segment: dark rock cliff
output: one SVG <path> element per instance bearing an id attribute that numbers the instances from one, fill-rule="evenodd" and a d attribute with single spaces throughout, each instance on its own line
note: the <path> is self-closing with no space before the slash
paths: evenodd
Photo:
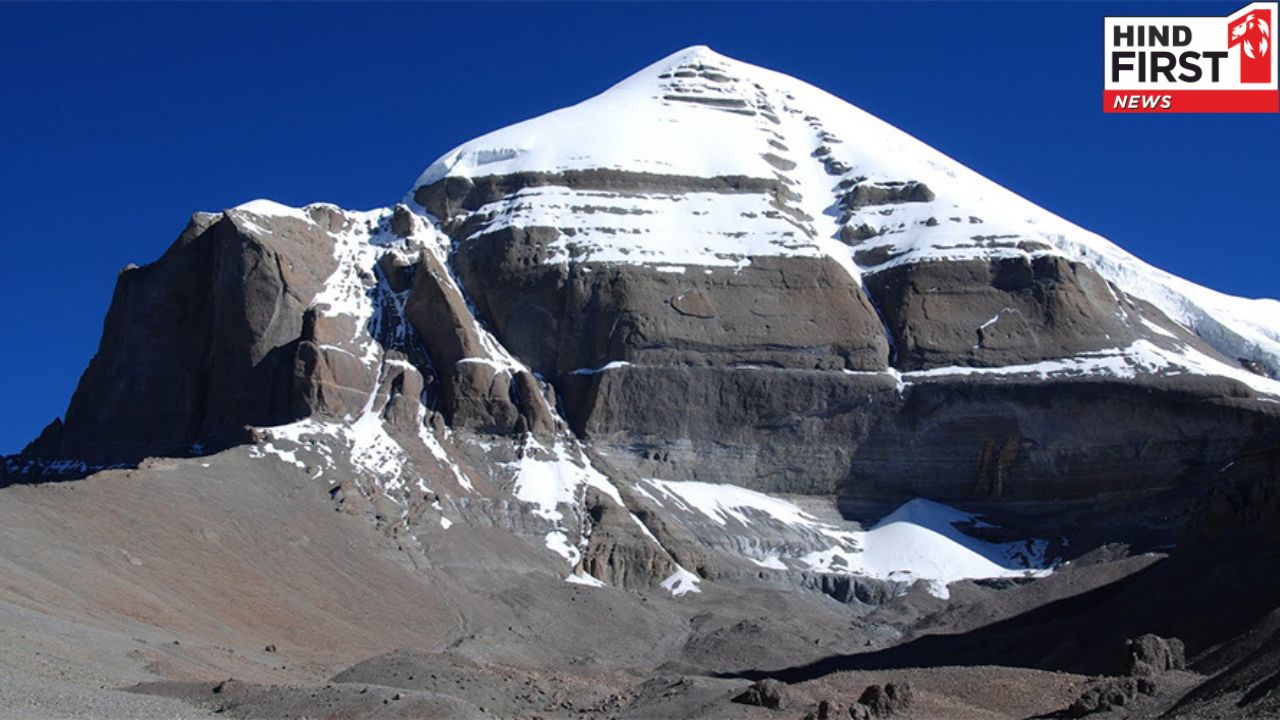
<path id="1" fill-rule="evenodd" d="M 766 491 L 895 499 L 923 496 L 947 500 L 1072 498 L 1210 482 L 1219 468 L 1241 458 L 1252 438 L 1277 428 L 1277 408 L 1232 379 L 1187 374 L 1083 377 L 964 372 L 965 367 L 1032 365 L 1142 340 L 1167 344 L 1171 337 L 1213 351 L 1151 307 L 1116 292 L 1088 268 L 1061 260 L 905 264 L 867 277 L 867 292 L 830 258 L 763 257 L 737 267 L 671 272 L 645 265 L 541 262 L 550 228 L 455 237 L 451 254 L 421 252 L 414 264 L 397 266 L 388 254 L 370 270 L 404 299 L 400 322 L 420 349 L 410 394 L 427 393 L 454 428 L 493 434 L 552 433 L 558 411 L 569 427 L 632 476 L 726 482 Z M 237 212 L 199 216 L 157 263 L 122 273 L 97 356 L 86 372 L 66 416 L 29 447 L 27 456 L 102 464 L 131 462 L 148 455 L 185 454 L 241 442 L 247 426 L 271 426 L 314 414 L 356 417 L 378 378 L 343 342 L 364 329 L 317 312 L 311 303 L 335 267 L 333 234 L 352 221 L 319 206 L 307 222 L 289 217 L 271 219 L 269 232 Z M 500 348 L 481 337 L 488 327 Z"/>

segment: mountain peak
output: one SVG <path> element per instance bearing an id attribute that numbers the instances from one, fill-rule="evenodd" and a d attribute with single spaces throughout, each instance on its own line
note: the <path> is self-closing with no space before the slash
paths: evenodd
<path id="1" fill-rule="evenodd" d="M 662 59 L 659 63 L 672 67 L 698 60 L 729 62 L 739 62 L 717 52 L 705 44 L 695 44 L 681 49 Z"/>
<path id="2" fill-rule="evenodd" d="M 548 172 L 596 168 L 702 176 L 729 174 L 767 176 L 769 168 L 761 166 L 756 153 L 742 152 L 740 144 L 761 104 L 767 104 L 766 75 L 802 86 L 798 81 L 722 56 L 703 44 L 687 47 L 648 65 L 595 96 L 574 105 L 490 133 L 459 146 L 432 163 L 415 184 L 415 188 L 438 181 L 446 175 L 469 177 L 525 171 Z M 697 110 L 720 110 L 711 116 Z"/>
<path id="3" fill-rule="evenodd" d="M 725 57 L 702 44 L 670 54 L 588 100 L 487 134 L 460 145 L 427 167 L 405 200 L 444 225 L 467 216 L 475 237 L 507 228 L 555 227 L 560 236 L 548 245 L 548 264 L 587 260 L 668 266 L 741 266 L 758 257 L 829 257 L 860 283 L 863 276 L 924 262 L 1031 261 L 1041 257 L 1086 263 L 1109 282 L 1154 305 L 1204 337 L 1228 357 L 1256 360 L 1272 377 L 1280 372 L 1280 333 L 1259 302 L 1228 297 L 1154 269 L 1108 241 L 1033 204 L 897 128 L 824 91 L 789 76 Z"/>

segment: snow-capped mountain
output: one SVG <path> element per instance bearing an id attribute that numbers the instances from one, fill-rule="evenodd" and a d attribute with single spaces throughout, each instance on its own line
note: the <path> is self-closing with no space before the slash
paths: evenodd
<path id="1" fill-rule="evenodd" d="M 1248 300 L 1220 294 L 1155 269 L 1108 241 L 1044 210 L 855 106 L 791 77 L 727 58 L 699 45 L 664 58 L 588 101 L 479 137 L 448 152 L 420 176 L 409 198 L 438 202 L 439 194 L 426 190 L 452 178 L 479 181 L 508 177 L 502 197 L 494 190 L 468 198 L 477 208 L 435 204 L 430 208 L 441 221 L 477 218 L 462 241 L 507 228 L 555 227 L 563 236 L 548 246 L 546 263 L 581 261 L 696 267 L 732 266 L 760 256 L 833 258 L 855 278 L 921 262 L 1057 257 L 1080 262 L 1129 295 L 1148 302 L 1228 356 L 1260 363 L 1273 378 L 1280 370 L 1280 305 L 1274 299 Z M 534 180 L 529 174 L 560 176 Z"/>
<path id="2" fill-rule="evenodd" d="M 743 577 L 764 571 L 831 594 L 834 576 L 884 583 L 890 595 L 923 578 L 936 595 L 963 577 L 1037 576 L 1066 553 L 1065 521 L 1030 523 L 1006 537 L 980 518 L 933 501 L 997 508 L 1008 502 L 1074 501 L 1209 486 L 1226 467 L 1248 474 L 1250 438 L 1280 415 L 1280 323 L 1276 301 L 1230 298 L 1157 271 L 1106 240 L 1056 217 L 856 107 L 798 80 L 694 47 L 668 56 L 588 101 L 470 140 L 429 165 L 398 206 L 360 213 L 321 204 L 295 209 L 261 199 L 218 213 L 200 213 L 160 261 L 122 274 L 101 345 L 66 414 L 6 468 L 11 477 L 71 476 L 156 455 L 197 456 L 242 445 L 253 458 L 289 464 L 331 490 L 332 498 L 412 542 L 475 525 L 512 528 L 573 582 L 692 592 L 706 579 Z"/>
<path id="3" fill-rule="evenodd" d="M 1112 244 L 1003 189 L 880 120 L 803 82 L 693 46 L 661 60 L 590 100 L 466 142 L 429 165 L 399 203 L 367 212 L 257 200 L 216 213 L 198 213 L 161 259 L 121 272 L 98 349 L 62 418 L 0 467 L 0 628 L 15 649 L 39 648 L 25 666 L 57 668 L 56 695 L 72 685 L 59 658 L 89 656 L 76 680 L 111 706 L 174 716 L 139 699 L 160 694 L 242 717 L 760 717 L 753 704 L 794 709 L 796 717 L 882 717 L 905 709 L 917 684 L 916 717 L 1072 717 L 1113 705 L 1155 718 L 1193 686 L 1185 706 L 1267 715 L 1277 701 L 1269 656 L 1280 589 L 1273 567 L 1280 514 L 1280 304 L 1225 296 L 1156 270 Z M 126 703 L 105 688 L 104 669 L 138 683 Z M 794 684 L 746 686 L 768 675 Z"/>

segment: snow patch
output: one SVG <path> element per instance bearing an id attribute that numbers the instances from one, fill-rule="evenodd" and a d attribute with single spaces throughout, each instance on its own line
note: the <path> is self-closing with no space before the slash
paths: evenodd
<path id="1" fill-rule="evenodd" d="M 1140 320 L 1145 327 L 1159 335 L 1173 339 L 1178 339 L 1176 335 L 1145 317 L 1141 317 Z"/>
<path id="2" fill-rule="evenodd" d="M 521 458 L 508 466 L 513 470 L 515 481 L 513 493 L 517 499 L 530 505 L 533 513 L 553 524 L 554 529 L 545 536 L 545 546 L 560 555 L 571 564 L 576 564 L 580 556 L 579 550 L 569 543 L 562 508 L 568 508 L 576 514 L 580 511 L 584 494 L 588 488 L 594 488 L 608 497 L 621 507 L 625 506 L 618 491 L 605 475 L 594 468 L 580 446 L 560 438 L 549 448 L 542 446 L 530 436 L 526 436 Z"/>
<path id="3" fill-rule="evenodd" d="M 684 568 L 677 565 L 677 570 L 661 582 L 660 587 L 675 596 L 679 597 L 689 593 L 700 593 L 701 591 L 698 585 L 700 581 L 698 577 Z"/>
<path id="4" fill-rule="evenodd" d="M 557 440 L 551 448 L 545 448 L 529 437 L 521 459 L 513 463 L 516 479 L 514 493 L 516 498 L 534 507 L 534 513 L 548 520 L 557 521 L 563 519 L 560 506 L 577 506 L 579 493 L 587 487 L 594 487 L 613 499 L 619 506 L 623 505 L 620 495 L 608 478 L 593 467 L 581 449 L 563 440 Z"/>
<path id="5" fill-rule="evenodd" d="M 787 565 L 781 560 L 779 556 L 774 553 L 763 558 L 757 558 L 747 557 L 751 562 L 763 568 L 769 569 L 780 570 L 784 571 L 789 569 Z"/>
<path id="6" fill-rule="evenodd" d="M 266 198 L 259 198 L 236 206 L 230 210 L 253 214 L 264 217 L 280 217 L 293 219 L 310 224 L 315 224 L 305 209 L 291 207 Z"/>
<path id="7" fill-rule="evenodd" d="M 716 484 L 693 481 L 675 482 L 652 479 L 643 480 L 686 511 L 701 513 L 723 527 L 730 518 L 744 525 L 751 525 L 753 513 L 765 516 L 784 524 L 816 525 L 815 519 L 790 502 L 758 492 L 730 484 Z"/>
<path id="8" fill-rule="evenodd" d="M 821 547 L 805 552 L 792 544 L 760 549 L 760 555 L 746 555 L 746 559 L 763 568 L 785 570 L 794 567 L 827 573 L 860 575 L 909 585 L 919 580 L 937 581 L 930 591 L 940 595 L 947 584 L 963 579 L 1006 577 L 1037 577 L 1051 571 L 1045 556 L 1047 542 L 1040 540 L 1000 543 L 987 542 L 963 533 L 958 526 L 989 529 L 995 527 L 973 515 L 923 498 L 905 503 L 867 530 L 821 521 L 788 500 L 728 484 L 647 480 L 643 481 L 658 492 L 651 496 L 683 511 L 702 515 L 722 527 L 735 523 L 747 528 L 766 522 L 780 523 L 808 538 L 805 545 Z"/>
<path id="9" fill-rule="evenodd" d="M 1081 353 L 1071 357 L 1014 365 L 989 367 L 952 366 L 902 373 L 909 380 L 957 376 L 1033 376 L 1041 380 L 1069 377 L 1104 376 L 1119 378 L 1133 378 L 1140 374 L 1150 374 L 1171 376 L 1185 374 L 1225 377 L 1242 383 L 1261 394 L 1280 396 L 1280 382 L 1257 374 L 1214 358 L 1192 347 L 1184 345 L 1177 349 L 1163 347 L 1142 338 L 1128 346 Z"/>
<path id="10" fill-rule="evenodd" d="M 906 503 L 879 521 L 858 538 L 862 552 L 848 558 L 851 572 L 881 579 L 910 583 L 916 580 L 929 580 L 946 585 L 959 580 L 1006 577 L 1040 577 L 1050 572 L 1045 557 L 1048 542 L 1041 540 L 1001 543 L 991 543 L 965 534 L 956 526 L 973 522 L 976 518 L 970 514 L 933 501 L 918 499 Z"/>
<path id="11" fill-rule="evenodd" d="M 565 578 L 565 582 L 595 588 L 607 587 L 606 583 L 583 571 L 580 570 L 570 574 Z"/>
<path id="12" fill-rule="evenodd" d="M 267 457 L 268 455 L 276 457 L 285 462 L 296 466 L 305 470 L 307 464 L 297 457 L 296 451 L 276 447 L 271 441 L 263 444 L 250 447 L 249 452 L 250 457 L 257 459 Z M 208 467 L 207 463 L 202 466 Z"/>
<path id="13" fill-rule="evenodd" d="M 555 530 L 547 533 L 544 537 L 544 543 L 546 548 L 559 555 L 565 559 L 570 565 L 576 565 L 580 558 L 580 552 L 577 548 L 570 544 L 566 532 L 559 530 Z"/>
<path id="14" fill-rule="evenodd" d="M 586 376 L 593 375 L 619 368 L 630 366 L 632 363 L 625 361 L 613 361 L 597 368 L 581 368 L 573 370 L 568 374 L 576 376 Z"/>

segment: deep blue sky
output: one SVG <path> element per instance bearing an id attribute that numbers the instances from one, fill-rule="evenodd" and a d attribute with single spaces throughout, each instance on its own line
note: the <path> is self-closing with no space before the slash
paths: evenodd
<path id="1" fill-rule="evenodd" d="M 725 54 L 800 77 L 877 114 L 1003 184 L 1171 271 L 1234 294 L 1278 296 L 1275 215 L 1280 116 L 1107 116 L 1101 112 L 1101 19 L 1108 14 L 1227 14 L 1241 3 L 751 4 L 192 5 L 0 5 L 0 238 L 0 306 L 5 309 L 0 453 L 16 451 L 63 409 L 97 342 L 117 271 L 126 264 L 151 262 L 173 240 L 192 211 L 222 209 L 261 196 L 296 205 L 323 200 L 362 210 L 394 202 L 433 158 L 477 134 L 580 100 L 682 46 L 704 43 Z"/>

